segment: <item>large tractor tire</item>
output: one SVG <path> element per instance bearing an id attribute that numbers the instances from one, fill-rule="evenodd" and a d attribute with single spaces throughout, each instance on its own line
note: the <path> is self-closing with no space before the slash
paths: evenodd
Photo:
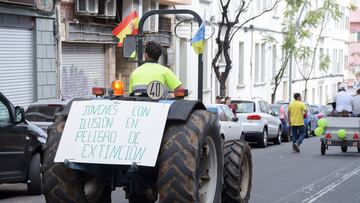
<path id="1" fill-rule="evenodd" d="M 195 110 L 191 115 L 186 123 L 174 122 L 169 122 L 165 130 L 158 159 L 159 172 L 157 186 L 159 194 L 160 202 L 182 202 L 186 203 L 195 202 L 209 203 L 221 201 L 221 193 L 223 169 L 223 143 L 220 136 L 218 121 L 214 114 L 208 112 L 203 110 Z"/>
<path id="2" fill-rule="evenodd" d="M 249 202 L 252 183 L 252 158 L 249 145 L 245 141 L 241 140 L 233 140 L 225 142 L 224 149 L 224 182 L 222 190 L 222 202 L 227 203 L 245 203 Z"/>
<path id="3" fill-rule="evenodd" d="M 68 168 L 62 163 L 54 163 L 55 156 L 66 121 L 67 116 L 57 116 L 55 121 L 48 131 L 48 135 L 47 142 L 44 148 L 43 155 L 43 193 L 45 196 L 46 202 L 64 202 L 85 203 L 89 202 L 91 203 L 100 202 L 102 203 L 111 202 L 111 188 L 100 182 L 93 177 L 83 172 Z"/>

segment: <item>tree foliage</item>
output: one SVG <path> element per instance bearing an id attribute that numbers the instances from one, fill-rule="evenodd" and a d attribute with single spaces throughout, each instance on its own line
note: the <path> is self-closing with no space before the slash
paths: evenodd
<path id="1" fill-rule="evenodd" d="M 286 0 L 286 9 L 284 12 L 284 20 L 283 25 L 286 35 L 283 42 L 282 49 L 287 53 L 282 60 L 281 66 L 274 78 L 274 89 L 272 95 L 272 102 L 274 102 L 277 89 L 283 77 L 286 68 L 287 68 L 290 57 L 293 57 L 300 73 L 305 83 L 305 98 L 306 100 L 307 83 L 315 67 L 315 58 L 320 44 L 324 38 L 323 33 L 327 25 L 330 20 L 337 20 L 343 16 L 335 0 L 324 0 L 322 5 L 320 7 L 313 9 L 312 0 Z M 331 61 L 329 55 L 320 55 L 319 68 L 322 70 L 327 70 Z"/>

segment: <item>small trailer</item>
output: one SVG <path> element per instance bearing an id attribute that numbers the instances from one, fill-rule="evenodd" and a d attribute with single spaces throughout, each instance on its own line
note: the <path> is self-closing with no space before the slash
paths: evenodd
<path id="1" fill-rule="evenodd" d="M 359 137 L 360 129 L 360 118 L 356 117 L 326 117 L 327 122 L 327 126 L 325 130 L 324 135 L 320 138 L 321 144 L 321 155 L 325 155 L 326 151 L 329 146 L 340 146 L 342 152 L 346 153 L 349 147 L 353 147 L 357 148 L 357 149 L 360 154 L 360 141 Z M 346 137 L 342 139 L 338 137 L 338 133 L 341 129 L 345 130 Z"/>

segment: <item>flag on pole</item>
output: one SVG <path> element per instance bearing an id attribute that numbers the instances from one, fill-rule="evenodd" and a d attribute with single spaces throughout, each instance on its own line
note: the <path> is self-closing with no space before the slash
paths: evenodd
<path id="1" fill-rule="evenodd" d="M 192 37 L 191 43 L 192 47 L 193 47 L 196 54 L 202 54 L 204 52 L 205 42 L 205 26 L 204 21 L 203 21 L 199 28 L 199 29 L 193 38 Z"/>
<path id="2" fill-rule="evenodd" d="M 136 35 L 138 32 L 138 27 L 139 19 L 136 11 L 132 11 L 122 22 L 120 22 L 117 26 L 112 32 L 112 34 L 118 38 L 119 40 L 118 46 L 120 47 L 123 45 L 123 41 L 126 36 L 127 35 L 131 35 L 129 34 Z"/>

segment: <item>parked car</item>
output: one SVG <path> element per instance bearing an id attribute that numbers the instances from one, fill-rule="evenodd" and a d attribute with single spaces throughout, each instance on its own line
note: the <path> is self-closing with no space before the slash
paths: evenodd
<path id="1" fill-rule="evenodd" d="M 272 104 L 271 107 L 272 111 L 275 112 L 275 116 L 279 118 L 281 122 L 281 136 L 283 141 L 288 142 L 290 141 L 290 129 L 288 116 L 288 112 L 287 105 L 281 104 Z"/>
<path id="2" fill-rule="evenodd" d="M 28 193 L 35 195 L 41 194 L 41 180 L 40 165 L 42 144 L 46 143 L 47 134 L 38 127 L 26 121 L 25 118 L 24 109 L 18 106 L 14 107 L 12 103 L 0 92 L 0 161 L 1 165 L 0 170 L 0 184 L 5 183 L 27 183 L 28 189 Z"/>
<path id="3" fill-rule="evenodd" d="M 36 102 L 28 106 L 27 110 L 25 112 L 25 116 L 26 120 L 36 125 L 42 129 L 46 132 L 47 132 L 48 127 L 54 122 L 56 113 L 57 113 L 63 110 L 69 101 L 68 100 L 64 101 L 59 99 L 55 100 L 47 100 Z"/>
<path id="4" fill-rule="evenodd" d="M 237 116 L 242 125 L 243 132 L 245 136 L 245 140 L 251 142 L 256 142 L 262 147 L 266 147 L 268 142 L 268 141 L 272 141 L 276 144 L 281 144 L 281 122 L 278 118 L 274 116 L 275 114 L 271 109 L 270 105 L 265 101 L 261 99 L 252 99 L 248 100 L 234 100 L 231 102 L 237 106 Z"/>
<path id="5" fill-rule="evenodd" d="M 306 126 L 305 124 L 306 130 L 306 135 L 305 133 L 306 138 L 311 137 L 309 136 L 314 136 L 314 131 L 317 127 L 317 122 L 319 118 L 318 117 L 316 113 L 310 105 L 306 103 L 307 109 L 308 109 L 307 118 L 305 120 Z"/>
<path id="6" fill-rule="evenodd" d="M 323 112 L 322 111 L 321 106 L 315 105 L 310 105 L 311 109 L 313 113 L 314 114 L 316 115 L 318 119 L 325 117 Z"/>
<path id="7" fill-rule="evenodd" d="M 240 122 L 238 122 L 238 118 L 236 117 L 228 106 L 223 104 L 208 104 L 206 105 L 205 105 L 208 111 L 215 113 L 218 115 L 220 125 L 221 133 L 222 138 L 226 141 L 230 140 L 243 139 L 242 135 L 242 127 Z"/>

